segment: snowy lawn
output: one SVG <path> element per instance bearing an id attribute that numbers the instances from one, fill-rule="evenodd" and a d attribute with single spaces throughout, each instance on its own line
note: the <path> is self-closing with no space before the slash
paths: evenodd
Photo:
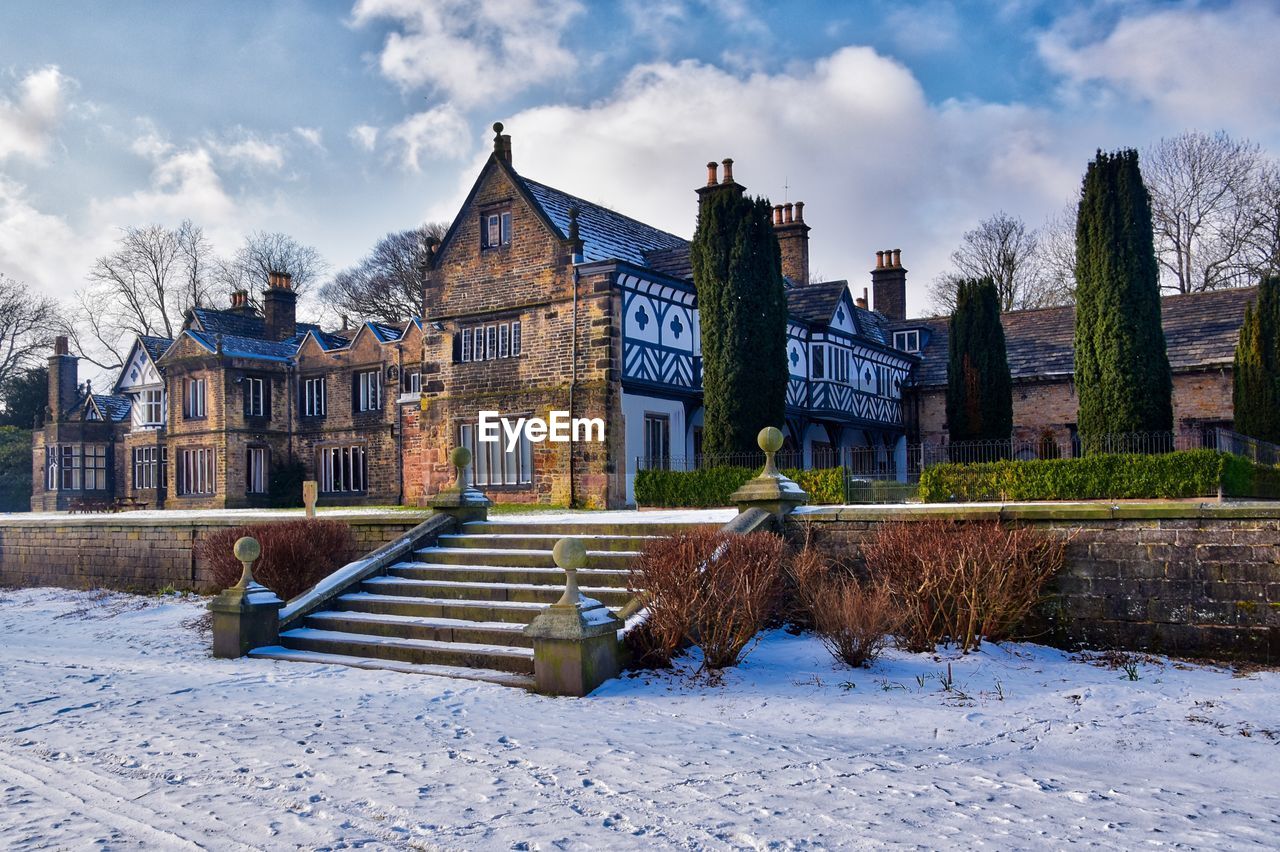
<path id="1" fill-rule="evenodd" d="M 0 592 L 0 848 L 272 848 L 353 846 L 435 848 L 819 848 L 823 847 L 1048 848 L 1080 843 L 1114 847 L 1274 848 L 1280 835 L 1280 673 L 1265 672 L 1239 677 L 1223 670 L 1148 659 L 1129 674 L 1031 645 L 988 647 L 968 657 L 889 653 L 874 670 L 844 671 L 811 639 L 773 633 L 719 686 L 678 673 L 621 679 L 584 700 L 546 699 L 497 686 L 329 666 L 210 659 L 193 622 L 205 601 L 40 589 Z"/>

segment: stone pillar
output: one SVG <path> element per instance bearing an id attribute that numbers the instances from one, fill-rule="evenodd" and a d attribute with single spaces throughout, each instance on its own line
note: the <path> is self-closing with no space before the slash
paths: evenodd
<path id="1" fill-rule="evenodd" d="M 485 495 L 468 484 L 467 477 L 467 468 L 472 460 L 471 451 L 464 447 L 457 447 L 450 453 L 450 462 L 457 470 L 457 478 L 454 484 L 430 499 L 428 504 L 435 513 L 452 515 L 459 523 L 473 521 L 483 521 L 487 519 L 487 510 L 491 503 Z"/>
<path id="2" fill-rule="evenodd" d="M 316 510 L 316 506 L 318 499 L 318 481 L 312 480 L 307 480 L 302 483 L 302 490 L 303 500 L 306 511 L 306 516 L 309 520 L 315 518 Z"/>
<path id="3" fill-rule="evenodd" d="M 732 494 L 730 500 L 738 506 L 740 513 L 752 508 L 761 508 L 779 519 L 793 511 L 797 506 L 807 502 L 808 496 L 797 483 L 782 474 L 775 464 L 775 453 L 784 445 L 782 431 L 774 427 L 765 427 L 758 435 L 758 444 L 766 455 L 766 463 L 761 473 Z"/>
<path id="4" fill-rule="evenodd" d="M 279 612 L 285 604 L 275 594 L 254 580 L 251 567 L 260 555 L 261 549 L 258 541 L 251 537 L 242 537 L 234 544 L 234 554 L 243 566 L 242 576 L 236 585 L 225 590 L 210 602 L 209 607 L 213 614 L 213 653 L 216 658 L 238 658 L 254 648 L 278 644 Z"/>
<path id="5" fill-rule="evenodd" d="M 553 548 L 553 558 L 566 574 L 566 589 L 560 600 L 543 610 L 523 631 L 533 639 L 536 691 L 543 695 L 585 696 L 606 680 L 617 676 L 621 669 L 621 650 L 617 635 L 623 624 L 609 609 L 597 600 L 583 597 L 578 589 L 576 572 L 586 564 L 586 552 L 581 540 L 563 537 Z"/>

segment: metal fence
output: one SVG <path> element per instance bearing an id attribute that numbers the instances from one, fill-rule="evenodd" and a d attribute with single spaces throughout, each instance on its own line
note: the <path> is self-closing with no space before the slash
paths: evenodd
<path id="1" fill-rule="evenodd" d="M 1079 435 L 1061 436 L 1047 434 L 1038 438 L 995 441 L 902 444 L 887 446 L 833 448 L 821 446 L 812 449 L 807 460 L 801 451 L 784 449 L 775 455 L 778 468 L 785 470 L 843 469 L 846 503 L 900 502 L 913 497 L 922 472 L 929 466 L 948 463 L 970 464 L 1008 460 L 1063 459 L 1098 453 L 1151 455 L 1191 449 L 1213 449 L 1245 457 L 1263 465 L 1280 465 L 1280 446 L 1217 427 L 1207 427 L 1196 431 L 1107 434 L 1083 440 Z M 758 452 L 655 458 L 637 457 L 635 470 L 655 469 L 689 471 L 718 467 L 762 468 L 765 453 Z"/>

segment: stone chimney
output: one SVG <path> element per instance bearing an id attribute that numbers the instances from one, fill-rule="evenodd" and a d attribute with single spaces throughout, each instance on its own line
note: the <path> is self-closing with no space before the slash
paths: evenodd
<path id="1" fill-rule="evenodd" d="M 263 292 L 263 309 L 265 320 L 265 331 L 267 339 L 277 341 L 288 339 L 296 333 L 296 307 L 297 295 L 291 286 L 291 277 L 288 273 L 278 272 L 270 272 L 268 278 L 268 287 Z"/>
<path id="2" fill-rule="evenodd" d="M 773 206 L 773 225 L 780 247 L 782 274 L 796 284 L 801 285 L 809 283 L 809 228 L 803 218 L 804 202 L 796 202 Z"/>
<path id="3" fill-rule="evenodd" d="M 78 398 L 78 358 L 69 354 L 69 344 L 67 336 L 56 336 L 54 347 L 54 354 L 49 358 L 48 405 L 54 421 L 62 420 L 67 408 Z"/>
<path id="4" fill-rule="evenodd" d="M 868 289 L 864 287 L 862 295 L 855 299 L 855 306 L 865 310 L 869 308 Z"/>
<path id="5" fill-rule="evenodd" d="M 745 192 L 745 188 L 734 180 L 732 171 L 734 161 L 730 158 L 726 158 L 719 164 L 713 161 L 707 163 L 707 183 L 696 190 L 699 197 L 699 209 L 708 197 L 717 192 L 724 191 L 732 191 L 740 195 Z M 724 169 L 724 177 L 722 181 L 718 177 L 718 169 L 722 164 Z"/>
<path id="6" fill-rule="evenodd" d="M 901 266 L 900 249 L 876 251 L 876 267 L 871 271 L 873 304 L 875 310 L 891 320 L 904 320 L 906 316 L 906 269 Z"/>
<path id="7" fill-rule="evenodd" d="M 494 155 L 508 164 L 512 165 L 512 147 L 510 135 L 503 134 L 504 126 L 501 122 L 496 122 L 491 126 L 495 133 L 494 140 Z"/>

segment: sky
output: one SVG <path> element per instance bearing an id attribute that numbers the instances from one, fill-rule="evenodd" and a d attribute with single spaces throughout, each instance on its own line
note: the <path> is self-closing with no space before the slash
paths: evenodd
<path id="1" fill-rule="evenodd" d="M 385 233 L 452 218 L 492 148 L 492 122 L 501 120 L 512 137 L 516 171 L 689 238 L 695 225 L 695 188 L 705 180 L 705 162 L 733 157 L 736 180 L 774 202 L 805 201 L 813 272 L 866 287 L 876 249 L 899 248 L 909 273 L 909 310 L 926 312 L 929 287 L 966 231 L 1000 209 L 1038 226 L 1070 203 L 1094 150 L 1146 146 L 1183 130 L 1228 131 L 1280 154 L 1280 2 L 1157 2 L 1000 0 L 961 2 L 686 0 L 347 0 L 225 0 L 213 3 L 5 1 L 0 9 L 0 272 L 60 299 L 83 287 L 93 258 L 110 250 L 122 227 L 193 220 L 227 253 L 252 230 L 282 231 L 318 248 L 335 271 L 358 260 Z"/>

